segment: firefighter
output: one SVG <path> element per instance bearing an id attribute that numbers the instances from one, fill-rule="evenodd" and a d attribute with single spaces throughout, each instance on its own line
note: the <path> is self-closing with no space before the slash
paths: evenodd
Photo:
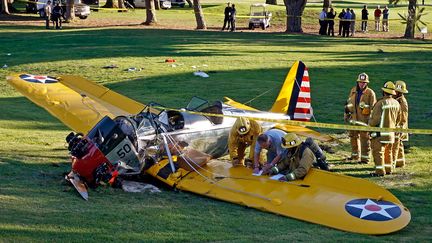
<path id="1" fill-rule="evenodd" d="M 291 181 L 303 178 L 313 166 L 313 162 L 315 161 L 315 156 L 313 152 L 309 147 L 309 146 L 302 142 L 296 134 L 292 133 L 288 133 L 282 138 L 281 145 L 286 151 L 282 160 L 270 169 L 269 173 L 272 174 L 284 173 L 286 175 L 278 180 L 285 181 Z"/>
<path id="2" fill-rule="evenodd" d="M 260 160 L 262 148 L 267 150 L 266 158 L 267 156 L 265 163 L 264 161 L 263 171 L 267 171 L 277 163 L 280 161 L 285 150 L 281 145 L 282 138 L 286 135 L 286 132 L 278 129 L 270 129 L 265 132 L 259 135 L 257 139 L 257 142 L 255 146 L 253 165 L 253 173 L 259 173 L 260 169 Z"/>
<path id="3" fill-rule="evenodd" d="M 245 165 L 245 152 L 246 148 L 250 146 L 249 161 L 252 162 L 254 158 L 254 150 L 256 142 L 258 135 L 262 132 L 262 128 L 256 121 L 241 117 L 237 119 L 232 128 L 230 132 L 228 142 L 230 159 L 231 159 L 233 166 Z"/>
<path id="4" fill-rule="evenodd" d="M 392 97 L 396 95 L 394 82 L 387 81 L 382 88 L 383 97 L 379 100 L 377 102 L 373 108 L 371 116 L 369 120 L 369 125 L 373 127 L 390 128 L 395 128 L 398 121 L 398 117 L 400 109 L 400 104 Z M 392 145 L 394 142 L 394 132 L 372 132 L 371 135 L 372 139 L 371 140 L 372 152 L 375 165 L 375 173 L 371 173 L 372 176 L 383 176 L 386 174 L 391 174 L 393 165 L 392 162 Z"/>
<path id="5" fill-rule="evenodd" d="M 357 125 L 367 125 L 370 114 L 372 108 L 376 102 L 376 96 L 373 90 L 368 87 L 369 81 L 367 73 L 360 73 L 357 80 L 357 85 L 351 89 L 345 108 L 345 113 L 344 117 L 345 121 Z M 353 160 L 358 162 L 360 157 L 360 163 L 369 164 L 370 141 L 369 132 L 357 131 L 349 131 L 350 140 L 352 149 L 352 153 L 348 160 Z M 361 154 L 359 153 L 361 150 Z"/>
<path id="6" fill-rule="evenodd" d="M 400 106 L 399 118 L 398 122 L 397 127 L 407 129 L 408 127 L 408 104 L 406 99 L 404 95 L 408 93 L 405 82 L 400 80 L 395 82 L 395 87 L 396 95 L 395 99 L 399 102 Z M 403 142 L 408 142 L 408 133 L 396 133 L 395 136 L 395 141 L 392 148 L 393 160 L 395 164 L 395 167 L 401 167 L 405 166 L 404 146 Z"/>

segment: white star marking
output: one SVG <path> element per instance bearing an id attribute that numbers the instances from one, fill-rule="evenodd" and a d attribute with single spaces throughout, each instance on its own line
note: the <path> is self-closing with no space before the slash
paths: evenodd
<path id="1" fill-rule="evenodd" d="M 365 204 L 347 204 L 347 206 L 356 208 L 361 209 L 362 209 L 362 212 L 360 216 L 361 219 L 371 214 L 376 213 L 389 218 L 392 219 L 394 218 L 388 214 L 385 210 L 386 209 L 398 207 L 399 206 L 393 205 L 380 205 L 376 203 L 369 199 L 368 199 Z"/>
<path id="2" fill-rule="evenodd" d="M 53 82 L 57 82 L 57 80 L 49 77 L 47 76 L 34 75 L 28 74 L 28 77 L 24 78 L 23 79 L 27 81 L 28 80 L 36 80 L 41 83 L 45 84 L 48 80 L 49 83 L 50 81 Z"/>

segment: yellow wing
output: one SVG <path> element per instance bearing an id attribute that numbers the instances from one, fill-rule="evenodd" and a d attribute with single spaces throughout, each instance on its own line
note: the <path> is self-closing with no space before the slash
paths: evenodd
<path id="1" fill-rule="evenodd" d="M 36 104 L 44 108 L 50 113 L 70 128 L 78 132 L 86 133 L 101 119 L 105 116 L 113 118 L 120 115 L 136 114 L 144 108 L 144 105 L 117 93 L 107 88 L 80 77 L 67 75 L 58 77 L 53 77 L 40 75 L 22 74 L 15 74 L 7 77 L 7 81 L 21 93 Z"/>
<path id="2" fill-rule="evenodd" d="M 315 169 L 311 169 L 304 179 L 291 182 L 281 182 L 271 179 L 267 176 L 253 176 L 251 169 L 243 167 L 232 167 L 230 163 L 214 160 L 193 172 L 186 172 L 182 169 L 162 179 L 159 171 L 170 165 L 167 160 L 163 160 L 146 171 L 151 175 L 168 184 L 182 190 L 191 192 L 209 197 L 266 211 L 346 231 L 364 234 L 386 234 L 397 231 L 405 227 L 410 222 L 411 216 L 409 210 L 389 191 L 369 181 Z"/>

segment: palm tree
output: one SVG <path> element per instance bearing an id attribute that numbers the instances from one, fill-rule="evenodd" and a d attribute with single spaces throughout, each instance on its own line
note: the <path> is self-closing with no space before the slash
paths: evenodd
<path id="1" fill-rule="evenodd" d="M 8 8 L 8 0 L 1 0 L 1 9 L 0 13 L 9 15 L 10 14 Z"/>
<path id="2" fill-rule="evenodd" d="M 153 0 L 145 0 L 146 6 L 146 21 L 142 24 L 149 25 L 156 24 L 157 22 L 156 16 L 156 12 L 154 2 Z"/>
<path id="3" fill-rule="evenodd" d="M 425 25 L 427 24 L 424 21 L 420 20 L 422 16 L 426 14 L 427 13 L 424 13 L 425 8 L 424 7 L 420 8 L 417 6 L 417 0 L 408 0 L 409 4 L 408 5 L 408 13 L 403 15 L 399 13 L 397 14 L 401 17 L 403 25 L 404 24 L 406 24 L 405 35 L 404 33 L 404 38 L 414 38 L 415 36 L 415 28 L 416 26 L 419 31 L 420 29 L 420 24 Z M 397 5 L 400 1 L 401 0 L 390 0 L 393 4 Z"/>
<path id="4" fill-rule="evenodd" d="M 193 6 L 196 19 L 197 25 L 197 29 L 207 29 L 205 21 L 203 12 L 201 7 L 200 0 L 193 0 Z"/>

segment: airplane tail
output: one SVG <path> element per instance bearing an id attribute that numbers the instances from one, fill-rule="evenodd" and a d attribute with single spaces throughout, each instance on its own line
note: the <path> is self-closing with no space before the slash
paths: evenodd
<path id="1" fill-rule="evenodd" d="M 283 113 L 289 115 L 292 120 L 309 121 L 313 115 L 313 112 L 311 104 L 310 81 L 307 68 L 304 63 L 300 61 L 296 61 L 291 68 L 287 75 L 284 83 L 270 111 L 271 112 L 279 113 Z"/>

